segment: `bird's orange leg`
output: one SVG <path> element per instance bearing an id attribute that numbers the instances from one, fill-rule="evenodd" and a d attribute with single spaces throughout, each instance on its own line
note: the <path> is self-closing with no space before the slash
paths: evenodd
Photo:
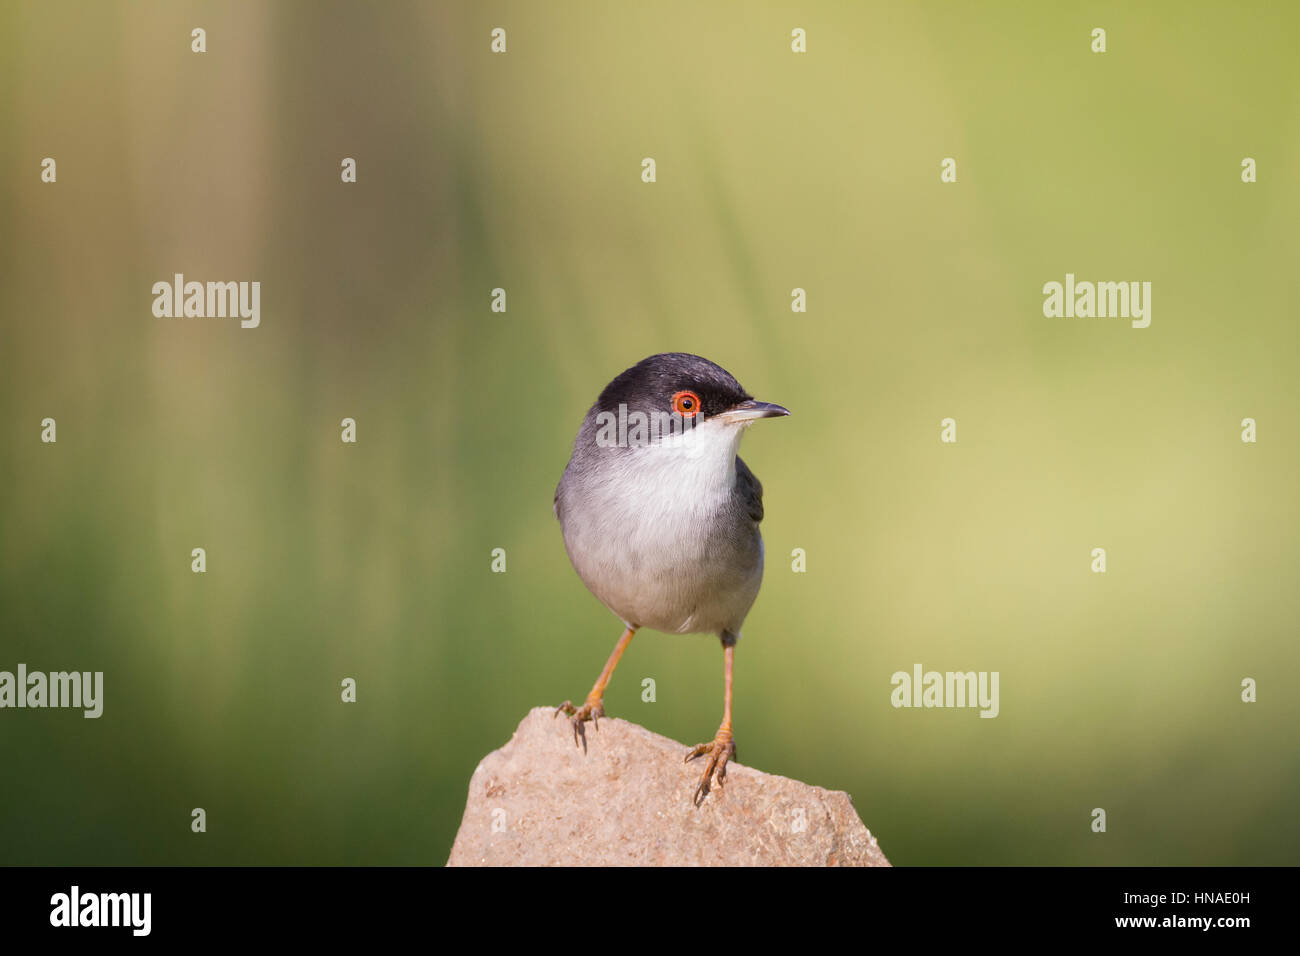
<path id="1" fill-rule="evenodd" d="M 724 714 L 722 722 L 713 741 L 695 746 L 686 756 L 687 762 L 701 755 L 708 754 L 708 761 L 694 795 L 693 802 L 698 807 L 709 792 L 711 780 L 715 777 L 719 788 L 724 786 L 727 762 L 737 754 L 732 731 L 732 701 L 734 648 L 736 637 L 725 632 L 722 638 L 724 650 Z"/>
<path id="2" fill-rule="evenodd" d="M 586 744 L 584 722 L 590 719 L 598 731 L 598 718 L 606 715 L 603 706 L 603 694 L 622 655 L 636 631 L 636 627 L 627 627 L 615 647 L 582 707 L 576 707 L 567 700 L 556 709 L 555 716 L 562 712 L 572 717 L 575 746 L 581 737 L 581 744 L 585 754 Z"/>

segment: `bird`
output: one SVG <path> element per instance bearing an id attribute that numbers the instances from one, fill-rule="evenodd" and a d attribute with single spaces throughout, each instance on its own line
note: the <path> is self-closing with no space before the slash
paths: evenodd
<path id="1" fill-rule="evenodd" d="M 584 418 L 555 494 L 553 508 L 571 564 L 587 589 L 622 622 L 623 632 L 591 690 L 580 707 L 567 700 L 554 711 L 570 716 L 575 742 L 586 751 L 585 722 L 599 730 L 599 718 L 605 715 L 603 696 L 615 669 L 636 632 L 646 628 L 669 634 L 710 633 L 720 638 L 724 659 L 723 719 L 712 741 L 690 748 L 685 759 L 707 758 L 691 802 L 699 808 L 715 780 L 720 789 L 725 785 L 726 767 L 736 752 L 732 721 L 733 661 L 742 626 L 758 594 L 762 580 L 764 551 L 759 525 L 764 516 L 762 484 L 737 453 L 744 431 L 759 420 L 790 415 L 784 406 L 755 400 L 727 370 L 700 355 L 676 352 L 651 355 L 619 374 L 604 388 Z"/>

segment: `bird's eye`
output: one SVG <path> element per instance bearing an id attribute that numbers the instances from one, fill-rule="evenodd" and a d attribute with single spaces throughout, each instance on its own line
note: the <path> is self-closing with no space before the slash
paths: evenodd
<path id="1" fill-rule="evenodd" d="M 684 390 L 675 393 L 672 398 L 672 408 L 674 412 L 685 418 L 691 418 L 698 414 L 700 407 L 700 400 L 698 395 L 692 391 Z"/>

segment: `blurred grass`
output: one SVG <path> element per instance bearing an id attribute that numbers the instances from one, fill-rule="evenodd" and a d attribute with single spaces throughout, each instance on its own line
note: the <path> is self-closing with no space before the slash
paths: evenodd
<path id="1" fill-rule="evenodd" d="M 895 4 L 700 9 L 693 5 L 46 3 L 0 8 L 0 149 L 1 351 L 0 668 L 105 670 L 105 716 L 7 710 L 0 719 L 5 863 L 442 863 L 451 846 L 472 768 L 532 706 L 585 693 L 619 629 L 569 569 L 549 503 L 579 420 L 604 382 L 645 354 L 682 348 L 720 361 L 759 397 L 789 405 L 795 417 L 753 429 L 742 452 L 766 485 L 769 573 L 737 657 L 737 737 L 746 764 L 847 791 L 895 863 L 1296 863 L 1300 777 L 1295 741 L 1296 493 L 1297 111 L 1294 8 L 1181 5 Z M 643 634 L 634 641 L 607 696 L 607 710 L 688 743 L 709 737 L 720 715 L 721 655 L 713 638 Z M 1043 319 L 1040 287 L 1065 274 L 1154 282 L 1153 325 Z M 150 285 L 172 275 L 262 281 L 262 326 L 152 318 Z M 912 666 L 1001 671 L 1001 715 L 891 709 L 888 676 Z M 488 54 L 489 29 L 508 28 L 509 54 Z M 938 183 L 939 159 L 957 156 L 959 184 Z M 1238 703 L 1243 676 L 1260 680 L 1260 703 Z M 1089 30 L 1107 27 L 1110 53 L 1088 53 Z M 808 29 L 809 54 L 789 54 L 791 26 Z M 1238 182 L 1243 155 L 1259 160 L 1260 183 Z M 338 183 L 341 157 L 357 157 L 359 183 Z M 1108 548 L 1108 575 L 1087 573 L 1094 546 Z M 1237 440 L 1245 415 L 1259 420 L 1259 445 Z M 1092 807 L 1108 808 L 1106 836 L 1087 831 Z M 938 423 L 956 417 L 959 444 L 938 443 Z M 358 704 L 338 703 L 342 677 L 358 679 Z M 359 444 L 338 442 L 342 417 L 357 418 Z M 509 573 L 489 574 L 491 548 L 507 548 Z M 37 441 L 44 416 L 58 419 L 58 445 Z M 792 287 L 808 289 L 809 313 L 788 312 Z M 193 806 L 208 809 L 209 833 L 189 833 Z M 45 155 L 58 159 L 58 185 L 38 181 Z M 208 29 L 208 53 L 188 52 L 194 25 Z M 641 157 L 657 158 L 658 183 L 639 182 Z M 207 548 L 208 574 L 190 573 L 190 549 Z M 789 573 L 793 547 L 808 550 L 808 574 Z M 488 311 L 493 287 L 508 289 L 509 312 Z M 645 676 L 657 679 L 657 703 L 639 700 Z"/>

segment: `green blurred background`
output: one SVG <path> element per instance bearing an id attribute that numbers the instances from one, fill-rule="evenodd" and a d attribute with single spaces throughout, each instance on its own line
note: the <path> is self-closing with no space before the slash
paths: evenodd
<path id="1" fill-rule="evenodd" d="M 530 707 L 585 695 L 620 629 L 569 568 L 550 503 L 578 423 L 605 381 L 648 353 L 681 349 L 706 355 L 795 416 L 751 430 L 741 451 L 766 486 L 768 575 L 737 654 L 737 737 L 745 764 L 847 792 L 895 864 L 1293 864 L 1300 861 L 1297 665 L 1297 164 L 1300 151 L 1296 5 L 899 3 L 882 4 L 506 3 L 425 4 L 5 2 L 0 9 L 0 357 L 0 668 L 104 670 L 105 713 L 0 711 L 0 863 L 440 863 L 446 860 L 476 761 L 506 740 Z M 607 710 L 688 744 L 711 737 L 721 713 L 721 655 L 715 638 L 641 634 L 606 694 Z M 1002 714 L 891 708 L 889 675 L 919 662 L 930 670 L 999 670 Z M 1069 272 L 1083 279 L 1153 281 L 1153 323 L 1043 318 L 1041 286 Z M 196 280 L 260 280 L 262 324 L 153 318 L 151 286 L 179 271 Z M 339 183 L 342 157 L 357 158 L 359 183 Z M 1091 548 L 1107 548 L 1108 574 L 1089 573 Z M 940 444 L 939 420 L 957 419 L 959 443 Z M 1242 677 L 1259 680 L 1259 703 L 1240 703 Z M 489 53 L 494 26 L 508 29 L 508 54 Z M 1240 183 L 1242 157 L 1259 161 L 1259 183 Z M 207 809 L 208 833 L 190 833 L 190 808 Z M 358 444 L 340 443 L 342 417 L 358 420 Z M 358 703 L 339 703 L 344 676 L 358 679 Z M 1094 26 L 1107 28 L 1109 53 L 1089 52 Z M 58 444 L 39 442 L 43 417 L 58 420 Z M 792 288 L 808 289 L 808 313 L 790 313 Z M 1258 445 L 1238 438 L 1245 416 L 1259 421 Z M 794 26 L 808 30 L 808 54 L 789 51 Z M 945 156 L 958 159 L 958 183 L 938 181 Z M 191 573 L 191 548 L 207 548 L 208 573 Z M 1090 832 L 1092 807 L 1108 810 L 1108 833 Z M 44 156 L 57 159 L 58 184 L 39 181 Z M 488 310 L 495 286 L 507 288 L 508 313 Z M 640 182 L 644 156 L 658 160 L 658 183 Z M 807 574 L 790 572 L 791 549 L 807 549 Z M 207 29 L 207 53 L 189 52 L 193 27 Z M 489 573 L 495 547 L 507 549 L 508 573 Z M 657 680 L 657 703 L 640 701 L 641 678 Z"/>

